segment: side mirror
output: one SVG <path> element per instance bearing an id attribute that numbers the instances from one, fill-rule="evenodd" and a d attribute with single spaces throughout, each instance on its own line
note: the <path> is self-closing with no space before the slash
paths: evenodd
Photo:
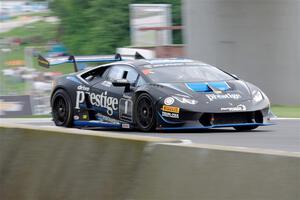
<path id="1" fill-rule="evenodd" d="M 112 85 L 116 87 L 125 87 L 125 92 L 129 91 L 130 89 L 130 85 L 131 85 L 129 81 L 126 79 L 117 79 L 112 81 Z"/>

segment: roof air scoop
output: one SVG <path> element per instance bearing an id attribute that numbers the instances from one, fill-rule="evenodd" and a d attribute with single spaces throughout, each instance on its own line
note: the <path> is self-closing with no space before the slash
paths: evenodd
<path id="1" fill-rule="evenodd" d="M 224 81 L 220 82 L 216 82 L 200 83 L 187 83 L 186 86 L 190 89 L 195 92 L 213 92 L 217 94 L 221 93 L 230 89 L 230 86 Z"/>

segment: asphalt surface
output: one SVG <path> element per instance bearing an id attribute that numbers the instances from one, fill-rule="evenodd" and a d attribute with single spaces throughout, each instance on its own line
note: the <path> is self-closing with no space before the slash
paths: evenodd
<path id="1" fill-rule="evenodd" d="M 246 132 L 237 132 L 230 128 L 219 129 L 203 130 L 162 132 L 144 133 L 133 131 L 128 130 L 124 130 L 98 129 L 94 131 L 105 131 L 109 132 L 130 134 L 137 135 L 144 135 L 157 137 L 170 138 L 176 138 L 188 142 L 203 144 L 208 144 L 239 147 L 246 148 L 255 148 L 277 150 L 281 151 L 296 152 L 300 153 L 300 119 L 278 119 L 273 121 L 277 124 L 272 126 L 260 127 L 254 130 Z M 49 119 L 0 119 L 0 122 L 10 122 L 22 124 L 28 124 L 36 126 L 40 126 L 45 127 L 54 126 L 53 122 Z"/>

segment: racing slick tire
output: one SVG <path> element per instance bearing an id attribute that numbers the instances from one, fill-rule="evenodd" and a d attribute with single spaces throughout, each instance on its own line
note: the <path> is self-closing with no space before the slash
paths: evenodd
<path id="1" fill-rule="evenodd" d="M 146 132 L 154 130 L 156 127 L 156 119 L 155 108 L 152 97 L 147 93 L 141 93 L 137 98 L 134 109 L 134 117 L 136 124 L 137 129 L 142 130 L 140 131 Z"/>
<path id="2" fill-rule="evenodd" d="M 54 94 L 51 100 L 52 114 L 53 120 L 56 126 L 72 127 L 73 123 L 73 112 L 71 104 L 71 99 L 67 92 L 66 91 L 62 89 L 58 89 Z"/>
<path id="3" fill-rule="evenodd" d="M 247 126 L 235 126 L 234 129 L 238 131 L 249 131 L 257 128 L 259 126 L 255 125 L 251 125 Z"/>

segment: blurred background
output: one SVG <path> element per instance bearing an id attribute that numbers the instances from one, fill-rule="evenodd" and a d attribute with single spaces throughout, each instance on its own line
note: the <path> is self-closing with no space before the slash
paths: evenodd
<path id="1" fill-rule="evenodd" d="M 51 92 L 51 83 L 56 77 L 73 71 L 73 66 L 67 64 L 48 69 L 42 68 L 37 65 L 37 56 L 41 54 L 50 57 L 66 55 L 83 55 L 94 54 L 101 55 L 118 53 L 127 54 L 138 49 L 150 58 L 175 57 L 186 57 L 203 61 L 221 68 L 259 86 L 269 97 L 272 103 L 274 113 L 281 117 L 300 117 L 300 0 L 109 0 L 50 0 L 46 1 L 26 0 L 0 0 L 0 117 L 50 117 L 50 107 L 49 96 Z"/>

